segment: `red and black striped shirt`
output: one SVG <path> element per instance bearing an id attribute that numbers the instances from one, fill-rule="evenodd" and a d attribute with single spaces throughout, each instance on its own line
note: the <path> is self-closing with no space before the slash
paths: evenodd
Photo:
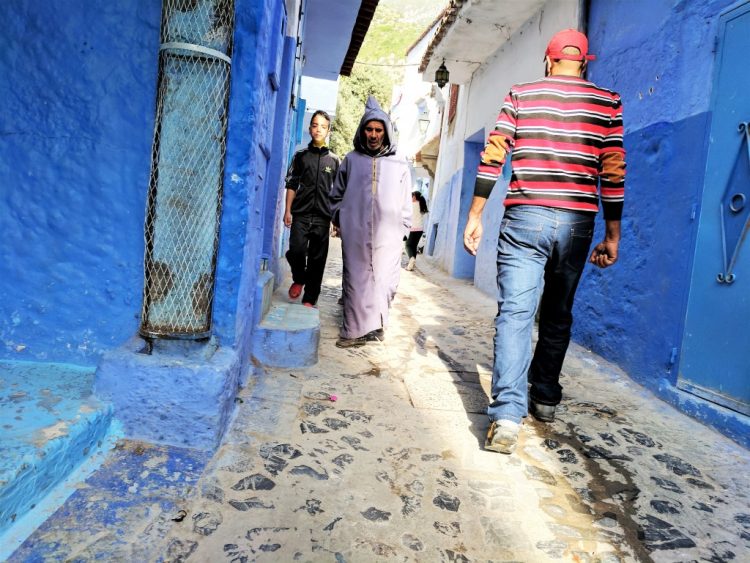
<path id="1" fill-rule="evenodd" d="M 474 194 L 480 197 L 488 197 L 501 171 L 505 158 L 504 150 L 496 147 L 511 150 L 512 175 L 504 205 L 529 204 L 597 213 L 600 196 L 605 219 L 616 220 L 621 218 L 624 193 L 624 161 L 622 105 L 618 94 L 577 77 L 555 75 L 537 81 L 515 85 L 506 97 L 479 166 Z"/>

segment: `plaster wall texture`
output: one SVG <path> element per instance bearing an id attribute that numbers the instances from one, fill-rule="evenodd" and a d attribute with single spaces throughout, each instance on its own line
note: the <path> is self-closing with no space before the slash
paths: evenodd
<path id="1" fill-rule="evenodd" d="M 278 128 L 286 129 L 288 112 L 277 111 L 277 91 L 289 93 L 292 74 L 282 65 L 285 50 L 289 58 L 294 51 L 285 48 L 283 4 L 278 0 L 256 2 L 239 0 L 236 4 L 235 42 L 233 55 L 221 228 L 215 286 L 213 338 L 209 344 L 156 342 L 151 355 L 142 353 L 143 344 L 136 337 L 127 345 L 107 353 L 99 364 L 95 385 L 98 396 L 112 402 L 128 436 L 149 441 L 209 450 L 217 446 L 232 407 L 238 384 L 250 368 L 251 342 L 265 287 L 259 280 L 262 258 L 268 258 L 268 249 L 274 237 L 263 237 L 275 224 L 277 186 L 283 165 L 278 154 L 286 155 L 285 136 Z"/>
<path id="2" fill-rule="evenodd" d="M 104 351 L 123 342 L 136 330 L 141 306 L 144 209 L 149 176 L 159 42 L 160 2 L 134 6 L 105 2 L 95 10 L 68 0 L 57 3 L 54 18 L 45 4 L 10 0 L 0 5 L 4 42 L 0 57 L 0 96 L 3 100 L 0 152 L 0 261 L 3 265 L 0 280 L 0 357 L 17 360 L 63 361 L 92 366 Z"/>
<path id="3" fill-rule="evenodd" d="M 294 142 L 292 129 L 295 117 L 295 110 L 290 107 L 289 101 L 293 94 L 295 66 L 296 37 L 286 36 L 284 40 L 284 50 L 280 80 L 281 86 L 277 94 L 275 123 L 285 125 L 276 127 L 274 133 L 274 147 L 272 153 L 272 168 L 274 176 L 268 187 L 267 201 L 271 208 L 267 210 L 264 236 L 268 242 L 263 252 L 269 256 L 269 270 L 277 273 L 281 272 L 286 264 L 282 250 L 282 240 L 286 234 L 281 221 L 283 215 L 285 203 L 285 195 L 284 182 L 289 161 L 289 145 Z"/>
<path id="4" fill-rule="evenodd" d="M 609 85 L 621 94 L 624 104 L 626 133 L 640 130 L 660 122 L 675 123 L 706 112 L 709 108 L 711 93 L 711 82 L 715 59 L 715 42 L 718 29 L 718 15 L 726 8 L 738 4 L 737 0 L 710 0 L 698 2 L 689 0 L 631 0 L 627 2 L 613 2 L 605 0 L 593 0 L 591 4 L 588 31 L 591 51 L 600 57 L 590 67 L 589 78 L 604 85 Z"/>
<path id="5" fill-rule="evenodd" d="M 462 169 L 469 155 L 464 154 L 466 140 L 484 142 L 486 136 L 493 128 L 504 97 L 513 84 L 543 77 L 543 54 L 550 37 L 561 29 L 578 26 L 579 10 L 577 1 L 567 0 L 560 2 L 548 2 L 475 71 L 469 83 L 460 87 L 456 116 L 452 123 L 448 123 L 448 111 L 443 118 L 442 136 L 435 181 L 436 190 L 433 196 L 433 207 L 442 208 L 451 197 L 457 205 L 461 200 L 455 196 L 461 191 L 459 186 L 452 196 L 444 192 L 455 174 L 459 174 L 459 185 L 462 178 L 471 179 Z M 497 235 L 504 208 L 502 204 L 509 179 L 509 170 L 505 170 L 486 205 L 483 217 L 484 235 L 476 258 L 473 277 L 476 286 L 489 295 L 496 296 L 496 255 Z M 463 230 L 466 217 L 458 217 L 458 206 L 442 215 L 453 217 L 449 227 L 454 230 L 448 242 L 436 241 L 435 252 L 436 259 L 446 271 L 451 272 L 457 252 L 465 252 L 455 229 Z M 429 220 L 433 223 L 442 218 L 433 214 Z M 449 87 L 445 87 L 446 105 L 449 101 Z M 473 192 L 473 185 L 466 189 Z M 450 69 L 450 62 L 445 64 Z"/>
<path id="6" fill-rule="evenodd" d="M 408 158 L 413 158 L 425 143 L 440 133 L 441 105 L 433 93 L 438 88 L 432 81 L 425 81 L 417 69 L 426 48 L 434 34 L 437 26 L 433 26 L 428 33 L 415 44 L 407 53 L 403 79 L 400 85 L 394 87 L 392 99 L 391 117 L 396 128 L 397 140 L 399 151 Z M 420 119 L 429 119 L 423 133 L 420 126 Z"/>
<path id="7" fill-rule="evenodd" d="M 589 78 L 621 93 L 623 99 L 628 167 L 620 260 L 616 267 L 602 272 L 590 269 L 581 282 L 575 309 L 574 338 L 623 367 L 631 376 L 659 392 L 666 399 L 705 421 L 716 423 L 731 435 L 734 414 L 700 404 L 676 390 L 677 373 L 675 361 L 679 356 L 706 162 L 706 153 L 710 123 L 711 81 L 715 59 L 714 45 L 721 11 L 737 2 L 726 0 L 705 2 L 678 2 L 674 1 L 621 3 L 594 1 L 591 5 L 589 32 L 592 50 L 600 57 L 591 67 Z"/>
<path id="8" fill-rule="evenodd" d="M 264 227 L 272 228 L 273 218 L 267 218 L 268 214 L 275 214 L 276 206 L 265 206 L 268 175 L 274 173 L 269 164 L 274 148 L 273 128 L 287 125 L 274 123 L 276 94 L 269 82 L 268 73 L 278 69 L 283 55 L 283 38 L 278 39 L 272 34 L 280 32 L 280 27 L 272 21 L 279 12 L 275 9 L 280 0 L 266 0 L 262 1 L 238 0 L 236 4 L 235 42 L 231 83 L 224 192 L 214 305 L 214 333 L 221 345 L 234 347 L 241 358 L 248 358 L 252 333 L 253 305 L 263 249 Z"/>
<path id="9" fill-rule="evenodd" d="M 457 171 L 454 175 L 447 180 L 435 193 L 432 199 L 429 218 L 428 235 L 428 247 L 432 250 L 430 254 L 435 262 L 446 271 L 450 270 L 455 251 L 453 240 L 457 227 L 458 212 L 454 202 L 456 198 L 456 190 L 460 188 L 461 171 Z M 438 229 L 433 229 L 436 224 Z"/>
<path id="10" fill-rule="evenodd" d="M 282 72 L 285 47 L 282 22 L 284 12 L 282 0 L 253 1 L 239 0 L 236 4 L 235 40 L 232 63 L 223 200 L 213 313 L 213 338 L 210 344 L 157 342 L 151 355 L 142 353 L 143 343 L 135 337 L 125 345 L 105 352 L 96 371 L 95 389 L 99 397 L 111 402 L 128 436 L 158 442 L 204 449 L 215 448 L 226 424 L 238 383 L 249 368 L 252 332 L 256 310 L 263 301 L 257 297 L 265 289 L 257 283 L 264 249 L 273 238 L 264 239 L 264 233 L 274 228 L 277 187 L 283 165 L 274 150 L 286 155 L 285 134 L 277 132 L 286 129 L 288 112 L 277 110 L 277 91 L 289 93 L 292 72 Z M 288 59 L 294 51 L 286 48 Z"/>

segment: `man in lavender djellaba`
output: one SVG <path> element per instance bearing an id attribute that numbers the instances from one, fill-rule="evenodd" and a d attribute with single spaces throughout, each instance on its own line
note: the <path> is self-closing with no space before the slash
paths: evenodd
<path id="1" fill-rule="evenodd" d="M 396 293 L 400 275 L 403 238 L 410 230 L 412 215 L 412 181 L 408 162 L 396 154 L 396 147 L 390 119 L 371 95 L 354 138 L 354 150 L 347 154 L 340 166 L 330 194 L 333 224 L 341 236 L 343 259 L 343 321 L 337 346 L 343 348 L 362 346 L 368 342 L 383 341 L 388 323 L 389 308 Z"/>

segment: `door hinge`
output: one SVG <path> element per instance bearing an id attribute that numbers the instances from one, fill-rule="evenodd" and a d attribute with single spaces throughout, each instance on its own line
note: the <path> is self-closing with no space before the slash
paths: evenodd
<path id="1" fill-rule="evenodd" d="M 698 205 L 699 204 L 695 203 L 691 206 L 690 220 L 693 221 L 696 219 L 697 213 Z"/>

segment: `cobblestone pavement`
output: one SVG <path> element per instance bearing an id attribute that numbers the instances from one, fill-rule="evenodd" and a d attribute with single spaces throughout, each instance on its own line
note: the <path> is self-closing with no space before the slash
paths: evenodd
<path id="1" fill-rule="evenodd" d="M 311 369 L 272 370 L 255 377 L 240 394 L 237 413 L 225 439 L 184 507 L 187 517 L 173 526 L 156 550 L 168 561 L 395 561 L 750 561 L 749 452 L 659 401 L 600 358 L 573 344 L 564 367 L 564 399 L 555 422 L 547 425 L 526 419 L 517 452 L 510 456 L 483 451 L 495 302 L 463 282 L 451 279 L 420 258 L 415 272 L 404 272 L 386 341 L 357 349 L 338 350 L 340 250 L 334 242 L 320 305 L 321 325 L 320 362 Z"/>

